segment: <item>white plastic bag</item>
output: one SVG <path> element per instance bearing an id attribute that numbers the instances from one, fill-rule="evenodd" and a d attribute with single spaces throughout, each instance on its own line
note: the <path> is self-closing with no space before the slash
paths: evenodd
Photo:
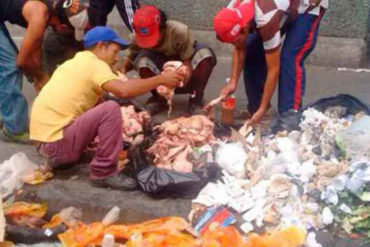
<path id="1" fill-rule="evenodd" d="M 363 116 L 362 118 L 356 121 L 348 128 L 342 131 L 337 135 L 336 140 L 337 144 L 340 149 L 345 155 L 348 158 L 355 159 L 366 158 L 370 159 L 370 116 Z"/>
<path id="2" fill-rule="evenodd" d="M 243 147 L 242 143 L 238 142 L 234 143 L 228 143 L 230 144 L 221 143 L 221 144 L 217 151 L 216 156 L 216 161 L 220 167 L 230 173 L 230 174 L 239 178 L 241 178 L 245 177 L 246 171 L 246 167 L 245 167 L 247 159 L 247 155 L 243 148 Z"/>
<path id="3" fill-rule="evenodd" d="M 20 189 L 23 185 L 22 177 L 34 171 L 38 166 L 30 161 L 24 153 L 15 153 L 10 159 L 3 162 L 0 166 L 0 195 L 4 198 L 11 194 L 16 190 Z"/>

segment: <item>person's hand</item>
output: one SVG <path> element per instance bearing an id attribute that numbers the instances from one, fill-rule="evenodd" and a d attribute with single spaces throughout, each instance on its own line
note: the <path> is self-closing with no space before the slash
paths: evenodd
<path id="1" fill-rule="evenodd" d="M 248 125 L 251 126 L 252 126 L 259 123 L 263 117 L 265 113 L 265 110 L 261 108 L 259 108 L 252 116 L 248 121 Z"/>
<path id="2" fill-rule="evenodd" d="M 226 97 L 230 95 L 235 92 L 236 88 L 236 86 L 234 84 L 229 83 L 225 84 L 225 85 L 221 91 L 221 92 L 220 96 L 222 97 Z"/>
<path id="3" fill-rule="evenodd" d="M 179 73 L 176 71 L 164 71 L 161 73 L 161 77 L 162 85 L 163 85 L 170 88 L 175 88 L 179 86 L 180 82 L 184 80 L 184 76 Z"/>

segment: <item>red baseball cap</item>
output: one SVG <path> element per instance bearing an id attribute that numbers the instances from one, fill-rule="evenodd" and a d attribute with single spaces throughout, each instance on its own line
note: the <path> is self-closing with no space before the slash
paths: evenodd
<path id="1" fill-rule="evenodd" d="M 240 32 L 254 17 L 254 0 L 244 0 L 243 3 L 240 3 L 240 0 L 232 0 L 228 7 L 224 8 L 220 11 L 219 11 L 214 19 L 214 29 L 217 35 L 222 41 L 230 43 L 234 42 Z"/>
<path id="2" fill-rule="evenodd" d="M 133 19 L 133 26 L 136 36 L 136 41 L 138 46 L 144 48 L 150 48 L 156 46 L 160 37 L 160 27 L 161 15 L 159 9 L 154 6 L 148 5 L 142 7 L 135 12 Z"/>

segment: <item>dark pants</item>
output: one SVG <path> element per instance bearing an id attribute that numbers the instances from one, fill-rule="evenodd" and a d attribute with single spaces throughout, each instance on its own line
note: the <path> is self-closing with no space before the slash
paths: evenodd
<path id="1" fill-rule="evenodd" d="M 50 143 L 42 143 L 39 151 L 41 155 L 49 159 L 49 163 L 53 168 L 57 168 L 58 166 L 72 164 L 77 162 L 85 149 L 98 137 L 98 145 L 90 165 L 90 177 L 93 179 L 100 179 L 112 176 L 116 174 L 117 170 L 118 154 L 123 149 L 122 126 L 122 118 L 119 104 L 113 101 L 107 101 L 91 109 L 75 119 L 70 125 L 64 128 L 63 134 L 63 139 Z"/>
<path id="2" fill-rule="evenodd" d="M 10 132 L 16 134 L 20 134 L 28 131 L 28 104 L 26 99 L 22 93 L 23 75 L 22 71 L 17 66 L 16 61 L 18 54 L 18 50 L 9 33 L 4 23 L 0 22 L 0 117 L 1 121 Z"/>
<path id="3" fill-rule="evenodd" d="M 189 94 L 193 95 L 192 100 L 197 101 L 201 101 L 204 96 L 204 91 L 206 87 L 213 69 L 217 62 L 216 57 L 212 49 L 200 43 L 195 43 L 195 50 L 194 54 L 191 59 L 191 63 L 193 71 L 192 76 L 186 86 L 182 88 L 177 88 L 175 91 L 176 94 Z M 134 62 L 136 70 L 137 70 L 142 78 L 145 78 L 160 74 L 162 70 L 164 64 L 169 61 L 177 61 L 182 60 L 177 56 L 167 56 L 156 52 L 151 50 L 143 49 L 136 58 Z M 152 94 L 157 96 L 157 92 L 153 89 Z"/>
<path id="4" fill-rule="evenodd" d="M 319 25 L 323 15 L 324 11 L 318 16 L 312 15 L 307 13 L 298 15 L 296 19 L 290 25 L 287 30 L 285 39 L 281 51 L 281 56 L 279 82 L 278 111 L 281 114 L 290 110 L 300 110 L 302 104 L 306 80 L 306 73 L 304 63 L 306 59 L 315 47 L 317 40 Z M 251 114 L 257 111 L 260 105 L 267 76 L 267 69 L 263 44 L 259 34 L 249 34 L 246 43 L 247 50 L 244 68 L 244 80 L 247 98 L 248 98 L 248 109 Z"/>

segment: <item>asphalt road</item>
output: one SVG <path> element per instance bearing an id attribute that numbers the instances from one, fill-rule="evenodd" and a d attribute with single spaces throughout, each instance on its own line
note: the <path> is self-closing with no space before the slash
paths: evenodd
<path id="1" fill-rule="evenodd" d="M 186 217 L 190 209 L 190 200 L 183 199 L 171 200 L 154 200 L 137 191 L 133 192 L 109 191 L 102 189 L 96 189 L 90 186 L 87 180 L 88 164 L 82 164 L 70 170 L 63 171 L 50 181 L 40 186 L 30 187 L 26 187 L 21 198 L 34 201 L 42 201 L 46 200 L 49 204 L 49 214 L 57 213 L 61 209 L 70 206 L 76 206 L 84 209 L 84 218 L 89 221 L 98 220 L 114 205 L 120 206 L 122 214 L 121 219 L 124 222 L 131 222 L 140 221 L 162 216 L 175 215 Z M 307 75 L 308 79 L 304 104 L 325 97 L 343 93 L 354 95 L 368 104 L 370 103 L 370 73 L 339 72 L 336 68 L 314 67 L 308 67 Z M 218 64 L 213 73 L 206 91 L 206 99 L 209 100 L 216 97 L 226 78 L 228 77 L 230 68 L 230 62 L 222 59 Z M 37 163 L 41 163 L 42 161 L 32 146 L 4 143 L 0 141 L 0 162 L 11 157 L 15 152 L 24 152 L 32 160 Z M 324 247 L 360 246 L 336 238 L 324 237 L 323 239 Z M 182 114 L 187 101 L 187 96 L 176 96 L 175 99 L 173 118 Z M 246 105 L 246 98 L 244 92 L 244 87 L 241 82 L 237 94 L 237 109 L 243 109 Z M 23 90 L 31 106 L 35 93 L 30 85 L 26 82 Z M 148 95 L 138 98 L 138 102 L 144 103 Z M 164 114 L 156 120 L 159 121 L 164 120 Z M 276 94 L 273 102 L 276 106 Z"/>

